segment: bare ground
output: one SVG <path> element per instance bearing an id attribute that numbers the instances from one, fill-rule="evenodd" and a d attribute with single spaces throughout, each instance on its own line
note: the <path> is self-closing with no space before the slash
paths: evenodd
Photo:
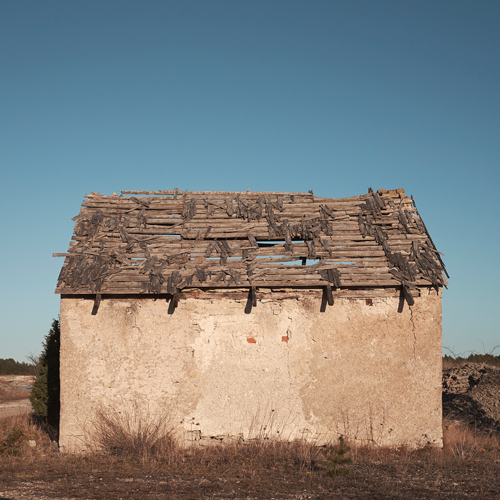
<path id="1" fill-rule="evenodd" d="M 31 411 L 31 404 L 29 399 L 18 399 L 20 400 L 9 401 L 0 403 L 0 418 L 4 418 L 17 415 L 28 415 Z"/>
<path id="2" fill-rule="evenodd" d="M 23 415 L 31 413 L 31 405 L 29 400 L 30 392 L 28 388 L 32 386 L 34 377 L 21 375 L 0 375 L 0 418 L 10 417 L 16 415 Z"/>
<path id="3" fill-rule="evenodd" d="M 443 461 L 443 454 L 427 450 L 409 455 L 405 452 L 381 459 L 359 456 L 351 468 L 352 474 L 330 478 L 319 471 L 308 472 L 289 469 L 239 468 L 239 464 L 190 470 L 185 467 L 146 467 L 109 459 L 53 457 L 31 464 L 17 462 L 3 463 L 0 475 L 0 499 L 145 499 L 176 499 L 183 500 L 203 498 L 226 499 L 372 499 L 496 499 L 500 498 L 500 463 L 479 458 L 469 461 Z"/>
<path id="4" fill-rule="evenodd" d="M 35 377 L 20 375 L 0 375 L 0 404 L 29 398 L 30 394 L 29 386 L 31 387 Z"/>

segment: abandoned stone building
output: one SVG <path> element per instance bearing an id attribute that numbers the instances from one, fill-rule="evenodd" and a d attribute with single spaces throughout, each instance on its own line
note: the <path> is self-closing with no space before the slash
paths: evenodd
<path id="1" fill-rule="evenodd" d="M 61 341 L 60 364 L 61 390 L 60 445 L 64 451 L 80 451 L 92 445 L 96 414 L 107 411 L 139 418 L 166 418 L 181 440 L 203 443 L 236 437 L 246 439 L 259 436 L 312 439 L 322 443 L 342 435 L 356 442 L 384 445 L 441 446 L 441 296 L 447 272 L 412 199 L 401 190 L 385 190 L 343 199 L 317 197 L 311 193 L 247 192 L 191 192 L 175 191 L 127 191 L 109 196 L 94 193 L 85 196 L 68 252 L 54 255 L 65 257 L 55 293 L 61 294 Z"/>

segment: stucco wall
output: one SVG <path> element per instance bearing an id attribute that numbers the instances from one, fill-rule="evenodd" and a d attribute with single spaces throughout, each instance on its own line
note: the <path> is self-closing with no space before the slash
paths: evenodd
<path id="1" fill-rule="evenodd" d="M 61 303 L 61 406 L 60 445 L 64 451 L 82 450 L 91 442 L 96 410 L 112 407 L 123 414 L 161 415 L 169 420 L 181 437 L 189 440 L 208 439 L 227 435 L 249 437 L 264 433 L 292 439 L 306 437 L 323 441 L 342 434 L 356 440 L 384 445 L 442 445 L 441 408 L 441 299 L 433 292 L 424 292 L 410 309 L 406 303 L 402 313 L 397 313 L 399 298 L 374 298 L 371 305 L 364 299 L 338 299 L 321 314 L 318 298 L 263 300 L 248 314 L 244 314 L 245 300 L 188 298 L 181 300 L 174 314 L 167 314 L 168 304 L 164 301 L 143 298 L 103 299 L 97 315 L 91 315 L 93 300 L 78 298 L 62 298 Z"/>

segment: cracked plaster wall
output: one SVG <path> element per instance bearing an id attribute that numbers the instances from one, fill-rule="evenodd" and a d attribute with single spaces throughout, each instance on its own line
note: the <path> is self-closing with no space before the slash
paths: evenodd
<path id="1" fill-rule="evenodd" d="M 61 409 L 60 444 L 65 451 L 82 451 L 92 443 L 92 429 L 97 409 L 117 411 L 124 415 L 167 418 L 182 439 L 207 441 L 232 436 L 252 437 L 270 435 L 291 439 L 303 437 L 324 441 L 342 434 L 358 441 L 392 446 L 401 444 L 442 446 L 441 409 L 441 297 L 425 291 L 410 309 L 406 303 L 402 313 L 397 313 L 399 298 L 374 298 L 371 305 L 364 299 L 336 299 L 333 306 L 320 313 L 320 300 L 308 298 L 259 301 L 250 314 L 244 314 L 245 300 L 183 298 L 173 315 L 167 314 L 168 304 L 163 300 L 128 298 L 103 300 L 96 316 L 91 315 L 93 300 L 79 298 L 62 298 L 61 303 Z"/>

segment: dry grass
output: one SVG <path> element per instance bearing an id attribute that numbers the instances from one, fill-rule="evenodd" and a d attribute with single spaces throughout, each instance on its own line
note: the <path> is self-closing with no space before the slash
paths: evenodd
<path id="1" fill-rule="evenodd" d="M 213 446 L 194 446 L 183 452 L 184 467 L 189 470 L 205 471 L 218 470 L 233 474 L 243 474 L 247 477 L 254 477 L 265 471 L 281 472 L 286 471 L 295 471 L 300 474 L 305 474 L 321 470 L 325 457 L 324 448 L 319 447 L 314 444 L 303 441 L 282 441 L 278 439 L 270 440 L 256 440 L 227 444 L 220 444 Z"/>
<path id="2" fill-rule="evenodd" d="M 175 466 L 186 470 L 229 469 L 244 471 L 249 475 L 253 475 L 264 469 L 271 470 L 294 470 L 301 473 L 324 471 L 330 455 L 338 446 L 338 442 L 329 447 L 302 440 L 289 441 L 277 439 L 259 438 L 229 443 L 219 443 L 209 446 L 193 445 L 187 448 L 179 446 L 174 433 L 165 418 L 139 418 L 135 416 L 100 411 L 94 426 L 94 435 L 97 445 L 87 457 L 116 457 L 123 461 L 131 461 L 145 465 Z M 438 461 L 441 465 L 487 459 L 500 461 L 500 436 L 471 429 L 456 421 L 446 419 L 443 423 L 444 441 L 443 449 L 430 448 L 423 451 L 405 447 L 391 448 L 351 445 L 350 456 L 354 463 L 379 462 L 389 464 L 393 462 L 410 461 L 415 457 L 427 456 L 431 464 Z M 54 452 L 54 445 L 51 441 L 47 429 L 27 415 L 19 415 L 0 419 L 0 455 L 21 457 L 30 460 Z"/>
<path id="3" fill-rule="evenodd" d="M 241 440 L 227 443 L 217 442 L 208 446 L 195 443 L 187 448 L 180 446 L 173 431 L 168 425 L 168 417 L 153 417 L 134 411 L 123 415 L 111 410 L 99 410 L 93 425 L 92 437 L 97 445 L 92 447 L 94 453 L 134 460 L 146 465 L 174 465 L 184 470 L 211 470 L 242 471 L 251 476 L 264 469 L 271 470 L 293 469 L 302 472 L 318 470 L 324 459 L 324 449 L 312 443 L 300 440 L 290 442 L 279 438 L 257 437 L 245 442 Z"/>
<path id="4" fill-rule="evenodd" d="M 54 447 L 44 426 L 39 424 L 30 415 L 18 415 L 0 419 L 0 455 L 7 456 L 17 456 L 27 460 L 34 460 L 54 451 Z"/>
<path id="5" fill-rule="evenodd" d="M 194 442 L 188 447 L 180 446 L 175 434 L 169 426 L 170 419 L 166 415 L 154 416 L 136 408 L 126 413 L 121 413 L 108 409 L 102 409 L 97 412 L 90 435 L 94 444 L 87 447 L 95 453 L 135 460 L 145 465 L 174 465 L 184 470 L 199 471 L 206 470 L 244 471 L 250 477 L 262 470 L 296 470 L 300 472 L 310 472 L 321 469 L 325 456 L 325 448 L 304 440 L 290 441 L 276 436 L 281 435 L 268 423 L 255 431 L 254 437 L 245 441 L 241 439 L 222 442 L 215 440 L 211 443 Z"/>
<path id="6" fill-rule="evenodd" d="M 453 420 L 445 419 L 443 423 L 444 443 L 443 453 L 449 458 L 453 458 L 457 460 L 466 461 L 486 456 L 490 456 L 495 460 L 500 459 L 500 437 L 493 433 L 487 433 L 472 429 L 461 423 Z"/>
<path id="7" fill-rule="evenodd" d="M 66 455 L 55 452 L 44 429 L 25 416 L 0 419 L 0 443 L 4 444 L 13 436 L 14 445 L 0 451 L 0 483 L 6 485 L 3 491 L 0 487 L 0 496 L 29 498 L 56 497 L 145 499 L 173 498 L 182 499 L 218 496 L 226 498 L 356 498 L 385 499 L 430 498 L 450 499 L 464 498 L 457 493 L 465 491 L 470 499 L 500 498 L 500 460 L 499 437 L 469 430 L 450 420 L 444 423 L 444 449 L 427 449 L 359 447 L 353 446 L 348 454 L 331 456 L 332 448 L 305 442 L 263 438 L 209 446 L 192 445 L 188 448 L 180 447 L 165 421 L 102 413 L 96 428 L 100 435 L 100 448 L 83 455 Z M 331 462 L 341 465 L 349 474 L 329 474 Z"/>
<path id="8" fill-rule="evenodd" d="M 12 385 L 12 384 L 2 381 L 0 381 L 0 403 L 4 402 L 21 400 L 26 399 L 30 397 L 30 391 L 25 389 L 21 389 Z"/>
<path id="9" fill-rule="evenodd" d="M 402 446 L 395 448 L 375 447 L 369 446 L 353 447 L 353 453 L 354 461 L 374 461 L 389 464 L 403 461 L 410 462 L 414 460 L 424 461 L 431 465 L 439 465 L 443 467 L 472 462 L 476 460 L 481 461 L 488 460 L 499 463 L 500 459 L 500 436 L 494 433 L 487 433 L 468 428 L 465 424 L 444 418 L 443 425 L 443 448 L 429 448 L 419 449 Z"/>
<path id="10" fill-rule="evenodd" d="M 96 417 L 93 423 L 92 437 L 97 449 L 93 446 L 94 450 L 114 456 L 137 460 L 144 464 L 154 461 L 160 461 L 168 463 L 172 463 L 178 453 L 178 449 L 173 432 L 169 424 L 169 419 L 162 416 L 153 417 L 142 412 L 135 411 L 123 414 L 113 410 L 99 409 L 96 413 Z"/>
<path id="11" fill-rule="evenodd" d="M 453 368 L 457 368 L 463 365 L 463 363 L 461 363 L 452 358 L 448 359 L 443 359 L 442 364 L 442 369 L 443 371 L 448 370 Z"/>

